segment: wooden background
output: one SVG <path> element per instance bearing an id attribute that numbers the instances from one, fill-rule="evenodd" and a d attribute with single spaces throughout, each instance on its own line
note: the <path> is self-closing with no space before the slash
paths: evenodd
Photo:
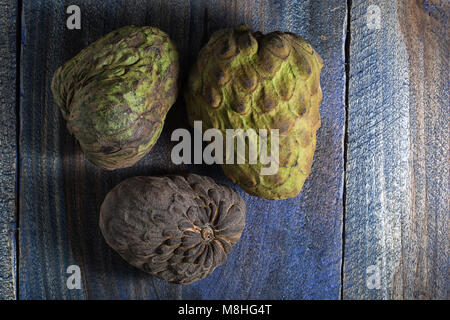
<path id="1" fill-rule="evenodd" d="M 0 103 L 2 122 L 0 129 L 0 299 L 326 299 L 448 299 L 449 240 L 448 235 L 448 140 L 448 1 L 276 0 L 234 0 L 112 1 L 0 0 Z M 306 38 L 325 60 L 321 80 L 324 96 L 320 109 L 322 121 L 312 172 L 299 196 L 293 200 L 271 201 L 250 196 L 234 185 L 247 204 L 247 224 L 240 242 L 234 247 L 225 265 L 218 268 L 210 277 L 188 286 L 173 285 L 152 277 L 126 264 L 104 241 L 97 226 L 99 207 L 106 193 L 119 182 L 131 176 L 186 172 L 190 171 L 211 176 L 217 181 L 231 185 L 217 166 L 175 166 L 170 163 L 170 134 L 175 128 L 188 127 L 184 103 L 181 97 L 170 111 L 161 137 L 152 151 L 134 167 L 112 172 L 101 170 L 85 160 L 74 138 L 69 135 L 50 91 L 50 82 L 55 69 L 101 36 L 123 25 L 153 25 L 165 30 L 179 46 L 184 77 L 203 43 L 215 30 L 241 23 L 264 32 L 278 30 L 294 32 Z M 65 9 L 72 4 L 80 5 L 82 15 L 82 30 L 67 30 Z M 68 290 L 66 268 L 78 264 L 83 279 L 82 290 Z M 374 29 L 367 24 L 367 12 L 370 4 L 378 5 L 380 15 L 380 29 Z"/>

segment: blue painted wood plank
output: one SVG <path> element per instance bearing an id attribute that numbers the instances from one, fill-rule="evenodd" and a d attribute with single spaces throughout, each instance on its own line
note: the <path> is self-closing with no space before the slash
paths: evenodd
<path id="1" fill-rule="evenodd" d="M 82 12 L 82 30 L 72 31 L 65 29 L 65 9 L 72 1 L 24 1 L 25 20 L 24 24 L 25 42 L 23 46 L 23 102 L 20 114 L 22 126 L 20 140 L 21 159 L 20 228 L 20 299 L 54 298 L 65 299 L 216 299 L 224 298 L 283 299 L 317 298 L 336 299 L 340 298 L 342 244 L 343 145 L 345 76 L 344 69 L 345 1 L 324 1 L 319 4 L 315 1 L 212 1 L 76 1 Z M 232 186 L 243 196 L 248 208 L 247 225 L 241 240 L 232 251 L 226 264 L 220 267 L 209 277 L 189 286 L 173 285 L 147 275 L 126 264 L 102 239 L 98 226 L 98 211 L 106 193 L 119 182 L 131 176 L 186 172 L 190 171 L 211 176 L 216 181 L 233 185 L 224 176 L 219 166 L 176 166 L 170 162 L 170 151 L 174 144 L 170 139 L 171 131 L 181 127 L 188 128 L 184 103 L 181 98 L 170 111 L 162 134 L 153 150 L 134 167 L 110 172 L 103 171 L 85 160 L 75 140 L 68 133 L 50 92 L 50 80 L 56 68 L 94 40 L 123 25 L 154 25 L 169 33 L 182 52 L 181 60 L 184 78 L 200 47 L 211 33 L 220 28 L 233 26 L 245 22 L 255 29 L 266 32 L 278 29 L 297 33 L 309 40 L 322 57 L 325 65 L 321 77 L 324 99 L 321 107 L 322 127 L 318 133 L 317 149 L 312 172 L 298 198 L 280 201 L 270 201 L 246 195 L 238 186 Z M 73 264 L 80 266 L 82 278 L 82 290 L 68 290 L 66 286 L 66 268 Z"/>
<path id="2" fill-rule="evenodd" d="M 219 2 L 207 7 L 209 21 L 207 34 L 223 27 L 232 27 L 244 22 L 254 29 L 268 32 L 279 30 L 297 33 L 309 41 L 325 61 L 321 79 L 324 99 L 320 107 L 322 126 L 318 133 L 318 143 L 311 174 L 298 198 L 279 201 L 264 200 L 240 192 L 248 207 L 247 224 L 240 242 L 234 247 L 226 265 L 220 267 L 208 278 L 183 289 L 183 297 L 195 299 L 339 299 L 340 293 L 343 166 L 343 148 L 345 84 L 344 46 L 346 7 L 343 1 L 297 1 L 257 2 L 249 6 L 248 2 Z M 211 176 L 220 182 L 222 177 L 215 172 L 210 172 Z"/>
<path id="3" fill-rule="evenodd" d="M 448 1 L 377 1 L 378 7 L 369 9 L 368 1 L 353 0 L 351 11 L 351 30 L 348 129 L 344 266 L 344 299 L 448 299 L 448 258 L 449 248 L 448 215 L 449 176 L 448 157 L 449 126 L 448 79 L 448 28 L 446 24 L 449 8 Z M 372 9 L 380 13 L 380 29 L 370 28 L 367 18 Z"/>
<path id="4" fill-rule="evenodd" d="M 16 33 L 17 5 L 16 1 L 10 0 L 0 0 L 0 28 L 2 31 L 0 34 L 0 119 L 1 123 L 0 130 L 0 300 L 9 299 L 15 299 L 16 295 L 16 205 L 15 199 L 16 165 Z"/>

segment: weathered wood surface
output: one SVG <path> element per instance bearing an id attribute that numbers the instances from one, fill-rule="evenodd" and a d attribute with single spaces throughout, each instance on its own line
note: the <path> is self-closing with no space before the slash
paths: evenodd
<path id="1" fill-rule="evenodd" d="M 16 30 L 17 8 L 16 1 L 10 0 L 1 0 L 0 5 L 0 118 L 1 123 L 0 128 L 0 300 L 7 299 L 15 299 L 16 295 L 16 215 L 15 206 L 16 160 Z"/>
<path id="2" fill-rule="evenodd" d="M 381 14 L 381 30 L 370 30 L 366 23 L 367 8 L 371 1 L 353 0 L 351 11 L 351 29 L 346 196 L 343 299 L 449 299 L 448 267 L 449 263 L 449 216 L 448 155 L 449 143 L 448 54 L 448 31 L 447 18 L 449 11 L 449 1 L 373 1 L 379 6 Z M 380 288 L 376 289 L 376 274 L 379 270 Z"/>
<path id="3" fill-rule="evenodd" d="M 346 2 L 337 0 L 329 1 L 189 1 L 29 1 L 24 1 L 23 90 L 23 99 L 20 114 L 21 122 L 20 149 L 22 160 L 20 175 L 20 224 L 19 299 L 55 298 L 62 299 L 153 299 L 157 298 L 212 299 L 301 299 L 316 298 L 339 299 L 341 289 L 343 164 L 344 98 L 345 89 L 344 48 Z M 229 183 L 218 166 L 174 166 L 170 160 L 170 133 L 177 128 L 187 126 L 184 102 L 180 99 L 170 112 L 161 137 L 152 152 L 132 168 L 110 172 L 100 170 L 85 160 L 75 140 L 68 133 L 50 92 L 50 80 L 56 68 L 90 43 L 110 31 L 127 24 L 157 26 L 169 33 L 182 52 L 182 66 L 185 74 L 201 46 L 214 30 L 235 25 L 246 23 L 255 29 L 265 32 L 283 30 L 298 33 L 311 42 L 323 58 L 325 65 L 321 78 L 325 98 L 321 106 L 322 126 L 318 133 L 318 146 L 311 174 L 298 198 L 281 201 L 269 201 L 249 196 L 236 187 L 248 205 L 247 224 L 243 236 L 230 255 L 226 264 L 215 271 L 212 276 L 193 285 L 182 287 L 168 284 L 145 274 L 128 265 L 105 244 L 97 225 L 99 207 L 106 193 L 115 185 L 127 177 L 191 171 L 208 175 L 220 182 Z M 67 31 L 65 8 L 71 4 L 80 5 L 82 13 L 82 30 Z M 73 264 L 81 267 L 82 290 L 68 290 L 66 286 L 66 268 Z"/>

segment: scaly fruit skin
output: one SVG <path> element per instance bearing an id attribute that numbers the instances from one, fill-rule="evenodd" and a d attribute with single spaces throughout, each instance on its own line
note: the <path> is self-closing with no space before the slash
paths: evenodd
<path id="1" fill-rule="evenodd" d="M 216 184 L 211 178 L 192 174 L 184 176 L 151 177 L 145 176 L 131 178 L 122 182 L 111 190 L 106 197 L 100 209 L 99 225 L 106 242 L 130 264 L 146 272 L 173 283 L 189 284 L 206 277 L 226 261 L 226 256 L 239 239 L 245 226 L 245 204 L 241 197 L 230 187 Z"/>
<path id="2" fill-rule="evenodd" d="M 105 169 L 112 170 L 132 166 L 150 151 L 160 135 L 167 112 L 176 100 L 178 88 L 177 82 L 179 69 L 178 54 L 176 47 L 167 34 L 155 27 L 145 27 L 127 26 L 111 32 L 84 49 L 55 72 L 52 82 L 52 91 L 56 102 L 59 106 L 66 121 L 68 130 L 76 137 L 87 159 Z"/>
<path id="3" fill-rule="evenodd" d="M 284 199 L 298 195 L 310 171 L 316 144 L 316 132 L 320 126 L 319 106 L 322 100 L 322 93 L 320 85 L 320 72 L 324 62 L 310 45 L 303 39 L 295 34 L 276 32 L 265 35 L 258 32 L 254 33 L 246 26 L 241 26 L 234 30 L 228 29 L 220 30 L 213 34 L 206 46 L 200 50 L 198 61 L 191 71 L 185 96 L 190 121 L 203 120 L 203 127 L 219 129 L 225 136 L 225 129 L 253 129 L 257 132 L 261 129 L 279 129 L 279 171 L 273 175 L 260 175 L 261 163 L 249 164 L 247 155 L 245 164 L 223 164 L 222 167 L 226 175 L 250 194 L 269 199 Z M 271 139 L 269 134 L 268 150 L 270 150 Z"/>

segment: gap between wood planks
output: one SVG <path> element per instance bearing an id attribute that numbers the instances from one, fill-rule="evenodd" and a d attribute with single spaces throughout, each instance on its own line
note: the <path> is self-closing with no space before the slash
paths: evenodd
<path id="1" fill-rule="evenodd" d="M 347 161 L 348 127 L 348 119 L 349 97 L 350 64 L 350 56 L 351 34 L 351 16 L 352 0 L 347 0 L 346 11 L 346 26 L 344 54 L 345 60 L 345 104 L 344 108 L 345 116 L 344 132 L 343 153 L 343 164 L 344 168 L 343 179 L 342 220 L 342 242 L 341 271 L 341 281 L 340 300 L 344 300 L 344 271 L 345 243 L 345 230 L 346 208 L 346 191 Z"/>
<path id="2" fill-rule="evenodd" d="M 16 261 L 15 266 L 15 289 L 16 299 L 19 300 L 19 267 L 20 263 L 19 261 L 20 255 L 19 236 L 20 224 L 19 226 L 20 212 L 20 201 L 19 197 L 20 193 L 20 143 L 21 121 L 20 117 L 21 99 L 21 91 L 22 85 L 21 80 L 21 64 L 22 42 L 22 23 L 23 11 L 22 0 L 17 0 L 16 32 L 16 167 L 15 204 L 16 208 L 15 213 L 15 257 Z"/>

